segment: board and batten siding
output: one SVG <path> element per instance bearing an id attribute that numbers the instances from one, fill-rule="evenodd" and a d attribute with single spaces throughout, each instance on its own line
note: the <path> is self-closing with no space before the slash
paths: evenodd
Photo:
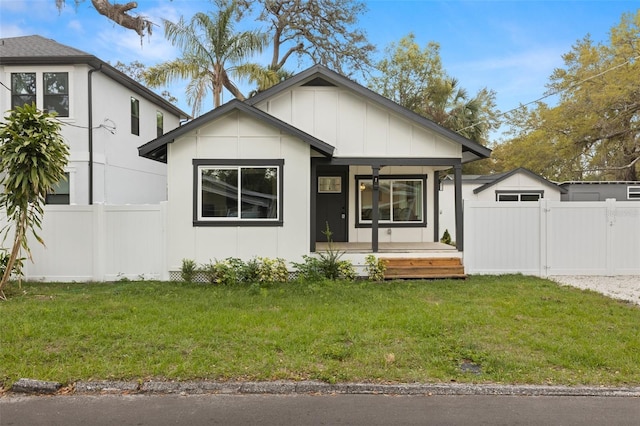
<path id="1" fill-rule="evenodd" d="M 334 146 L 336 150 L 334 155 L 341 158 L 358 157 L 397 157 L 420 158 L 461 158 L 462 150 L 461 145 L 447 140 L 433 132 L 415 125 L 399 115 L 385 109 L 375 103 L 350 91 L 336 87 L 297 87 L 257 104 L 256 107 L 283 121 L 288 123 Z"/>
<path id="2" fill-rule="evenodd" d="M 288 135 L 241 112 L 233 111 L 194 131 L 184 135 L 168 146 L 169 199 L 168 214 L 168 265 L 170 270 L 179 270 L 182 259 L 194 259 L 198 264 L 233 257 L 249 260 L 254 257 L 284 258 L 288 261 L 300 262 L 302 254 L 308 253 L 310 230 L 309 220 L 310 212 L 310 147 L 307 143 Z M 283 159 L 283 226 L 193 226 L 193 159 Z"/>

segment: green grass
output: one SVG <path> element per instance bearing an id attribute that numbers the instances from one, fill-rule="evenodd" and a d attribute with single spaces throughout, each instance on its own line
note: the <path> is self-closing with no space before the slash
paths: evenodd
<path id="1" fill-rule="evenodd" d="M 9 301 L 0 303 L 0 387 L 7 387 L 21 377 L 70 383 L 79 380 L 176 380 L 199 379 L 226 380 L 322 380 L 330 383 L 352 381 L 383 382 L 453 382 L 588 385 L 640 385 L 640 309 L 636 306 L 608 299 L 596 293 L 560 286 L 545 280 L 525 276 L 472 277 L 467 280 L 445 281 L 289 283 L 259 287 L 215 287 L 207 285 L 163 282 L 71 283 L 25 283 L 20 290 L 14 283 L 8 292 Z M 460 368 L 464 362 L 479 365 L 482 373 L 465 372 Z"/>

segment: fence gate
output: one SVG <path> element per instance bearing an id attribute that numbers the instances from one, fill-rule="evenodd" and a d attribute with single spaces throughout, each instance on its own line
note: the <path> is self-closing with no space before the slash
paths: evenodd
<path id="1" fill-rule="evenodd" d="M 537 202 L 503 203 L 495 202 L 465 201 L 464 210 L 465 238 L 464 265 L 468 274 L 519 273 L 542 276 L 553 275 L 629 275 L 640 274 L 640 202 L 619 202 L 612 200 L 601 202 L 566 202 L 541 200 Z"/>

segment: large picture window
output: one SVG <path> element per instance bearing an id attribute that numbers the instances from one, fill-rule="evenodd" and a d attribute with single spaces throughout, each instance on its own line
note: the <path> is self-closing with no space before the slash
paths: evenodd
<path id="1" fill-rule="evenodd" d="M 277 225 L 282 224 L 282 174 L 283 160 L 194 160 L 194 168 L 195 186 L 197 191 L 194 218 L 194 224 L 199 225 L 208 225 L 212 226 L 229 224 L 264 225 Z"/>
<path id="2" fill-rule="evenodd" d="M 426 195 L 426 176 L 380 176 L 379 183 L 378 217 L 379 223 L 389 226 L 421 226 L 425 224 Z M 370 225 L 372 220 L 373 198 L 373 182 L 372 177 L 356 176 L 358 192 L 358 204 L 356 226 L 365 227 Z"/>

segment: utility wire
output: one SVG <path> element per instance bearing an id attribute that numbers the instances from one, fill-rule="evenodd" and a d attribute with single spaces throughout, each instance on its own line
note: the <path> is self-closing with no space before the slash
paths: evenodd
<path id="1" fill-rule="evenodd" d="M 572 84 L 564 89 L 559 89 L 542 96 L 532 101 L 520 105 L 505 112 L 499 114 L 495 117 L 502 117 L 527 106 L 563 92 L 574 88 L 586 82 L 601 76 L 609 72 L 631 63 L 632 62 L 640 59 L 640 55 L 639 55 L 629 59 L 622 63 L 607 69 L 599 73 Z M 475 127 L 488 121 L 484 120 L 470 125 L 456 131 L 459 132 Z"/>

